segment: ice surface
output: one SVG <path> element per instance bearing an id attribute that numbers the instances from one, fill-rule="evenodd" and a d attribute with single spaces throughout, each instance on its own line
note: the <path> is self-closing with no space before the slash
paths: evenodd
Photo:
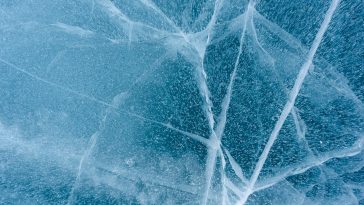
<path id="1" fill-rule="evenodd" d="M 186 0 L 167 1 L 161 0 L 67 0 L 57 1 L 35 0 L 30 1 L 2 0 L 0 7 L 0 204 L 248 204 L 295 204 L 364 204 L 364 56 L 364 3 L 359 1 L 340 0 L 322 1 Z"/>

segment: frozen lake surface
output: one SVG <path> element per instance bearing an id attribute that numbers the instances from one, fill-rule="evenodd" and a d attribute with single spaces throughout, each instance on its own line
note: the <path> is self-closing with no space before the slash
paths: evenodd
<path id="1" fill-rule="evenodd" d="M 359 0 L 283 0 L 277 1 L 215 0 L 0 0 L 0 205 L 96 204 L 175 205 L 181 204 L 222 205 L 320 205 L 364 205 L 364 2 Z"/>

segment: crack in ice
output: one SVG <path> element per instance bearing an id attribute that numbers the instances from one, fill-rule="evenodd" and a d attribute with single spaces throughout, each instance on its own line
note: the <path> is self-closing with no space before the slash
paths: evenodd
<path id="1" fill-rule="evenodd" d="M 140 115 L 133 113 L 130 112 L 126 110 L 120 109 L 112 103 L 111 104 L 102 100 L 96 98 L 79 92 L 63 86 L 47 80 L 27 71 L 11 63 L 0 58 L 0 62 L 1 62 L 16 70 L 29 76 L 34 79 L 44 83 L 75 95 L 89 100 L 91 101 L 119 111 L 120 112 L 124 113 L 129 115 L 149 122 L 160 125 L 178 132 L 191 138 L 209 147 L 212 146 L 211 142 L 207 141 L 207 139 L 195 134 L 180 130 L 176 128 L 175 128 L 169 124 L 163 123 L 155 120 L 149 119 Z"/>
<path id="2" fill-rule="evenodd" d="M 152 38 L 157 38 L 162 39 L 165 34 L 169 34 L 171 35 L 173 34 L 169 32 L 164 30 L 159 29 L 141 22 L 131 20 L 128 16 L 121 12 L 112 1 L 108 0 L 97 0 L 98 4 L 103 8 L 106 9 L 107 13 L 110 17 L 111 18 L 116 18 L 121 27 L 125 32 L 128 36 L 129 45 L 130 45 L 132 40 L 133 40 L 132 36 L 133 32 L 143 35 L 146 33 L 150 34 L 149 37 Z M 155 32 L 159 34 L 158 37 L 152 36 L 154 35 L 150 32 Z M 142 32 L 138 32 L 138 28 L 142 28 Z"/>
<path id="3" fill-rule="evenodd" d="M 292 109 L 294 105 L 296 99 L 301 88 L 305 78 L 307 75 L 314 56 L 322 40 L 323 36 L 327 29 L 333 15 L 340 1 L 341 0 L 333 0 L 328 10 L 317 34 L 309 51 L 306 61 L 301 68 L 297 77 L 294 85 L 290 93 L 289 98 L 285 105 L 281 114 L 272 132 L 264 149 L 257 162 L 250 180 L 247 190 L 244 194 L 240 199 L 237 204 L 245 204 L 248 198 L 253 191 L 256 182 L 260 174 L 264 164 L 273 145 L 285 121 Z"/>
<path id="4" fill-rule="evenodd" d="M 160 190 L 174 192 L 191 195 L 204 205 L 212 203 L 244 205 L 255 192 L 262 191 L 274 186 L 279 189 L 287 177 L 301 174 L 314 167 L 326 172 L 326 163 L 333 158 L 353 157 L 363 153 L 364 139 L 361 132 L 354 129 L 361 125 L 354 124 L 356 119 L 349 119 L 355 128 L 345 127 L 343 132 L 361 137 L 357 142 L 339 149 L 321 153 L 312 149 L 306 138 L 307 132 L 306 121 L 310 125 L 310 116 L 306 117 L 295 105 L 296 100 L 302 95 L 315 106 L 325 106 L 312 101 L 316 94 L 301 93 L 309 75 L 314 77 L 309 86 L 325 86 L 316 91 L 336 95 L 332 98 L 342 97 L 355 103 L 352 109 L 342 111 L 355 112 L 355 116 L 364 116 L 364 105 L 355 94 L 344 77 L 329 69 L 325 70 L 318 66 L 315 70 L 311 69 L 314 61 L 331 66 L 326 60 L 315 56 L 332 18 L 341 0 L 332 0 L 329 8 L 309 50 L 293 36 L 258 12 L 255 7 L 257 0 L 244 1 L 244 8 L 231 8 L 236 4 L 224 0 L 204 1 L 199 5 L 182 5 L 186 13 L 193 11 L 192 17 L 182 18 L 182 22 L 174 20 L 175 16 L 153 0 L 138 0 L 125 5 L 133 7 L 129 9 L 113 0 L 90 0 L 91 18 L 99 18 L 88 27 L 89 20 L 77 26 L 55 21 L 45 27 L 42 23 L 30 22 L 20 23 L 15 20 L 4 20 L 0 30 L 6 33 L 21 30 L 34 32 L 38 35 L 42 31 L 74 38 L 68 34 L 91 38 L 76 39 L 83 41 L 70 42 L 47 59 L 45 73 L 40 73 L 31 67 L 24 69 L 0 57 L 0 63 L 25 79 L 30 76 L 32 83 L 38 83 L 52 90 L 63 92 L 77 103 L 77 100 L 94 103 L 102 108 L 98 126 L 93 128 L 97 130 L 88 138 L 84 148 L 72 163 L 72 185 L 67 199 L 67 204 L 77 203 L 77 192 L 83 188 L 81 181 L 85 178 L 94 180 L 95 184 L 103 184 L 122 193 L 126 190 L 133 197 L 139 197 L 148 202 L 150 196 L 158 198 L 147 193 L 155 187 Z M 202 166 L 203 176 L 198 175 L 197 183 L 192 183 L 197 175 L 192 171 L 188 176 L 188 184 L 172 181 L 190 166 L 182 163 L 183 169 L 171 178 L 159 175 L 158 164 L 154 171 L 145 172 L 129 165 L 135 163 L 134 159 L 114 166 L 93 158 L 104 134 L 109 117 L 112 113 L 119 117 L 129 119 L 142 127 L 158 128 L 177 136 L 189 138 L 188 142 L 199 143 L 206 147 L 205 162 L 197 161 L 192 167 Z M 121 48 L 133 56 L 133 48 L 147 49 L 153 46 L 168 53 L 156 59 L 154 63 L 147 61 L 149 69 L 142 70 L 141 76 L 138 70 L 131 70 L 125 76 L 132 77 L 132 81 L 126 80 L 127 86 L 109 102 L 72 86 L 63 85 L 62 80 L 51 81 L 45 75 L 69 54 L 69 49 L 90 48 L 95 53 L 99 49 L 108 52 L 119 46 L 114 44 L 122 44 Z M 243 169 L 246 164 L 237 159 L 239 151 L 230 150 L 222 144 L 222 139 L 245 129 L 239 122 L 229 118 L 234 106 L 236 87 L 245 52 L 255 55 L 257 63 L 264 61 L 264 66 L 257 77 L 272 83 L 276 92 L 271 95 L 284 96 L 281 110 L 270 130 L 265 130 L 265 115 L 259 109 L 265 101 L 258 98 L 265 94 L 260 93 L 248 101 L 258 99 L 250 116 L 255 116 L 253 129 L 257 133 L 269 132 L 262 151 L 256 143 L 250 149 L 258 150 L 257 157 L 250 178 L 246 177 Z M 199 106 L 202 116 L 201 120 L 206 124 L 206 136 L 196 134 L 191 130 L 183 130 L 170 124 L 170 119 L 185 117 L 181 110 L 171 108 L 173 113 L 164 119 L 163 110 L 158 110 L 158 114 L 162 113 L 163 117 L 135 112 L 123 105 L 129 104 L 128 97 L 132 103 L 141 103 L 133 95 L 139 95 L 139 83 L 154 77 L 150 74 L 160 67 L 167 60 L 171 60 L 166 65 L 173 66 L 180 54 L 183 62 L 194 67 L 193 73 L 197 95 L 183 100 L 193 100 L 193 105 L 189 105 L 187 113 Z M 280 133 L 286 130 L 282 127 L 289 122 L 289 136 L 293 133 L 294 143 L 300 144 L 297 148 L 306 155 L 300 162 L 295 161 L 281 167 L 270 166 L 269 170 L 272 175 L 262 177 Z M 215 93 L 210 92 L 209 81 L 207 57 L 214 58 L 226 49 L 229 57 L 233 58 L 226 82 L 216 85 L 217 89 L 225 88 L 222 99 L 219 103 L 220 112 L 215 111 L 213 101 Z M 291 60 L 303 61 L 296 70 L 289 70 L 287 74 L 281 75 L 282 69 L 277 66 L 290 67 Z M 177 167 L 175 161 L 165 160 L 164 155 L 160 158 L 167 166 L 168 171 Z M 233 36 L 240 42 L 233 42 L 235 51 L 227 47 L 222 49 L 218 46 L 231 46 L 227 41 Z M 131 61 L 131 66 L 139 66 L 136 61 L 151 57 L 147 54 L 134 61 L 131 57 L 123 60 Z M 148 190 L 143 190 L 143 196 L 136 196 L 132 189 L 144 189 L 138 186 L 146 186 Z M 228 133 L 229 123 L 238 123 L 238 130 Z M 111 69 L 103 70 L 108 76 L 113 74 L 115 68 L 110 63 Z M 248 121 L 250 119 L 238 110 L 236 114 Z M 153 92 L 157 90 L 142 87 L 142 92 Z M 4 17 L 11 17 L 0 8 L 0 14 Z M 313 120 L 329 120 L 332 118 L 320 118 L 319 114 Z M 50 43 L 59 46 L 58 37 Z M 293 57 L 285 63 L 284 54 Z M 256 91 L 264 89 L 265 84 L 260 84 Z M 249 145 L 232 145 L 238 149 Z M 190 147 L 186 146 L 186 153 L 191 155 Z M 107 86 L 113 86 L 114 81 L 108 81 Z M 234 143 L 235 139 L 229 139 L 227 144 Z M 42 25 L 41 29 L 34 29 L 37 24 Z M 152 93 L 151 100 L 160 93 Z M 197 128 L 205 131 L 205 126 Z M 245 49 L 247 41 L 249 50 Z M 129 187 L 122 182 L 134 186 Z M 171 9 L 174 5 L 167 4 Z"/>
<path id="5" fill-rule="evenodd" d="M 34 79 L 49 85 L 53 87 L 55 87 L 67 92 L 71 93 L 78 96 L 89 100 L 108 107 L 112 107 L 112 105 L 108 103 L 96 98 L 79 92 L 63 86 L 47 80 L 36 75 L 17 66 L 7 61 L 0 58 L 0 62 L 1 62 L 18 71 L 29 76 Z"/>
<path id="6" fill-rule="evenodd" d="M 239 50 L 237 58 L 235 62 L 233 73 L 231 75 L 229 84 L 227 90 L 226 94 L 221 105 L 222 109 L 218 118 L 218 123 L 215 129 L 214 128 L 212 134 L 210 137 L 210 141 L 216 145 L 216 149 L 209 149 L 207 159 L 206 166 L 207 164 L 206 171 L 206 183 L 207 185 L 205 189 L 204 197 L 201 204 L 206 204 L 213 175 L 214 169 L 216 163 L 217 153 L 220 149 L 221 152 L 221 139 L 225 128 L 228 109 L 229 109 L 233 87 L 240 58 L 242 51 L 243 41 L 246 31 L 247 23 L 249 17 L 250 19 L 254 5 L 254 1 L 250 1 L 245 12 L 244 24 L 242 34 L 240 40 Z M 223 153 L 222 156 L 223 158 Z"/>
<path id="7" fill-rule="evenodd" d="M 355 156 L 359 154 L 363 151 L 364 147 L 364 137 L 362 137 L 351 147 L 344 150 L 336 151 L 338 152 L 333 152 L 325 153 L 324 155 L 316 156 L 312 159 L 307 159 L 307 161 L 303 163 L 293 167 L 291 167 L 278 175 L 271 177 L 265 181 L 263 182 L 257 183 L 253 191 L 254 192 L 263 190 L 273 186 L 288 177 L 296 175 L 301 174 L 314 167 L 317 167 L 322 165 L 332 159 L 339 158 L 351 157 Z"/>
<path id="8" fill-rule="evenodd" d="M 209 126 L 211 134 L 209 138 L 209 142 L 213 145 L 208 150 L 208 154 L 206 162 L 205 175 L 206 179 L 205 180 L 205 188 L 202 199 L 202 203 L 203 205 L 207 204 L 211 183 L 213 177 L 217 152 L 217 149 L 220 149 L 220 142 L 217 137 L 214 129 L 215 125 L 214 115 L 212 109 L 212 102 L 210 98 L 210 92 L 207 85 L 207 75 L 205 71 L 204 65 L 204 61 L 207 47 L 210 43 L 211 39 L 212 31 L 216 23 L 217 16 L 221 7 L 222 2 L 220 0 L 216 0 L 214 7 L 214 12 L 206 28 L 207 38 L 203 48 L 201 49 L 196 49 L 200 56 L 201 64 L 198 68 L 198 73 L 200 92 L 204 100 L 205 112 L 208 118 Z M 221 159 L 224 160 L 223 154 L 221 152 Z M 225 170 L 225 165 L 222 165 L 222 170 Z M 225 191 L 224 187 L 222 192 L 226 192 Z M 223 194 L 223 198 L 225 197 L 224 193 Z"/>

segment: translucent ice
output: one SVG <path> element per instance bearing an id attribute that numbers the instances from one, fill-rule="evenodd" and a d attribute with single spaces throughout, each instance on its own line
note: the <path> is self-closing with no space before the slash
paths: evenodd
<path id="1" fill-rule="evenodd" d="M 359 1 L 340 0 L 320 1 L 188 0 L 62 0 L 58 1 L 36 0 L 2 0 L 0 7 L 0 204 L 219 204 L 228 205 L 293 204 L 364 204 L 364 56 L 364 4 Z"/>

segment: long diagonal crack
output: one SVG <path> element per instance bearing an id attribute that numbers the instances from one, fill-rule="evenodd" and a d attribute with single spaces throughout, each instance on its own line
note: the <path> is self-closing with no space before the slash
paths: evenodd
<path id="1" fill-rule="evenodd" d="M 115 96 L 111 104 L 104 101 L 88 95 L 79 92 L 63 86 L 42 78 L 13 64 L 7 61 L 0 58 L 0 62 L 24 74 L 25 74 L 34 79 L 51 86 L 62 90 L 67 92 L 89 100 L 107 107 L 106 113 L 104 115 L 100 125 L 99 130 L 92 135 L 89 141 L 89 144 L 83 155 L 80 160 L 75 181 L 71 189 L 67 202 L 67 204 L 72 204 L 74 197 L 74 192 L 78 185 L 79 181 L 85 161 L 87 160 L 92 153 L 94 147 L 101 132 L 104 128 L 107 117 L 114 109 L 116 112 L 121 102 L 120 99 L 120 94 Z M 175 128 L 171 125 L 147 118 L 125 110 L 119 110 L 122 112 L 138 119 L 145 121 L 162 126 L 179 133 L 201 143 L 206 147 L 210 147 L 212 143 L 205 138 L 195 134 L 191 133 Z M 143 77 L 145 73 L 143 73 L 136 81 L 131 87 L 137 83 Z M 126 93 L 121 93 L 122 94 Z"/>
<path id="2" fill-rule="evenodd" d="M 195 50 L 199 51 L 200 57 L 201 65 L 198 70 L 198 78 L 201 96 L 204 98 L 205 112 L 208 118 L 209 126 L 211 134 L 209 138 L 209 142 L 213 146 L 208 148 L 208 155 L 206 160 L 205 177 L 205 187 L 201 202 L 203 205 L 207 204 L 212 179 L 214 174 L 214 170 L 216 165 L 217 149 L 220 143 L 219 143 L 214 129 L 215 125 L 214 115 L 212 109 L 212 102 L 210 99 L 210 92 L 207 85 L 207 76 L 205 70 L 204 61 L 207 48 L 211 41 L 212 36 L 212 32 L 216 23 L 217 17 L 221 8 L 223 1 L 217 0 L 215 2 L 213 14 L 205 30 L 207 34 L 207 38 L 203 48 Z M 224 181 L 225 175 L 224 176 L 225 164 L 224 157 L 222 151 L 221 153 L 222 164 L 221 167 L 222 181 Z M 225 198 L 226 194 L 226 189 L 223 188 L 222 192 L 223 204 L 227 199 Z"/>
<path id="3" fill-rule="evenodd" d="M 230 81 L 228 85 L 227 91 L 222 103 L 221 108 L 222 106 L 222 110 L 219 116 L 218 120 L 218 124 L 216 128 L 216 133 L 219 139 L 221 139 L 221 137 L 224 131 L 226 125 L 227 115 L 229 109 L 232 96 L 232 91 L 236 77 L 237 72 L 240 59 L 241 55 L 243 51 L 243 43 L 246 32 L 247 27 L 248 19 L 251 18 L 253 10 L 254 10 L 254 3 L 250 2 L 245 13 L 244 24 L 243 30 L 241 35 L 239 49 L 237 58 L 235 62 L 233 71 L 230 77 Z"/>
<path id="4" fill-rule="evenodd" d="M 112 107 L 107 107 L 106 112 L 104 113 L 98 130 L 90 137 L 89 144 L 82 157 L 79 163 L 76 179 L 71 190 L 68 200 L 67 200 L 69 205 L 73 202 L 73 198 L 74 192 L 78 185 L 79 181 L 85 161 L 87 160 L 92 153 L 94 147 L 98 139 L 102 132 L 105 128 L 106 124 L 106 121 L 108 117 L 113 111 L 114 109 L 119 107 L 126 98 L 129 93 L 133 87 L 137 84 L 146 76 L 151 72 L 152 72 L 168 57 L 168 53 L 159 58 L 151 65 L 151 69 L 148 69 L 141 74 L 129 87 L 125 92 L 122 92 L 115 96 L 114 97 L 111 104 L 114 106 Z M 184 132 L 180 130 L 175 129 L 174 127 L 170 126 L 170 129 L 177 131 L 188 136 L 192 134 L 190 133 Z M 193 136 L 193 137 L 198 139 L 199 136 Z M 154 122 L 158 124 L 161 122 Z M 139 119 L 142 116 L 138 116 Z M 148 119 L 144 118 L 142 119 L 146 120 Z M 131 115 L 131 113 L 127 114 Z"/>
<path id="5" fill-rule="evenodd" d="M 67 92 L 74 95 L 88 100 L 115 110 L 115 112 L 118 112 L 129 115 L 136 118 L 155 124 L 159 125 L 180 133 L 199 142 L 200 142 L 206 146 L 211 146 L 209 142 L 204 138 L 196 134 L 195 134 L 175 128 L 172 125 L 154 120 L 150 119 L 134 113 L 132 113 L 126 110 L 120 109 L 115 104 L 106 102 L 102 100 L 96 98 L 82 93 L 63 86 L 47 80 L 25 70 L 7 61 L 0 58 L 0 62 L 1 62 L 18 71 L 25 74 L 34 79 L 51 86 Z"/>
<path id="6" fill-rule="evenodd" d="M 222 109 L 218 118 L 218 123 L 211 136 L 210 135 L 210 140 L 214 147 L 208 150 L 208 153 L 206 165 L 207 165 L 206 170 L 206 182 L 207 186 L 206 186 L 203 200 L 201 204 L 206 204 L 213 176 L 214 169 L 216 163 L 217 153 L 220 149 L 221 152 L 221 139 L 225 128 L 227 117 L 227 113 L 230 105 L 233 87 L 235 80 L 238 67 L 243 48 L 243 41 L 245 36 L 247 25 L 248 20 L 247 19 L 251 17 L 252 11 L 255 4 L 251 1 L 248 5 L 247 9 L 245 12 L 244 25 L 242 33 L 240 40 L 239 50 L 237 58 L 235 62 L 234 69 L 231 75 L 229 84 L 227 90 L 226 94 L 221 105 Z M 222 160 L 223 158 L 223 154 L 221 154 Z M 224 186 L 223 189 L 224 191 Z"/>
<path id="7" fill-rule="evenodd" d="M 161 126 L 179 133 L 201 143 L 208 148 L 208 154 L 206 164 L 206 185 L 203 196 L 202 204 L 206 204 L 209 198 L 209 194 L 216 164 L 217 157 L 221 157 L 221 177 L 222 189 L 221 198 L 223 204 L 229 203 L 229 199 L 226 188 L 233 189 L 235 194 L 238 193 L 242 196 L 237 204 L 244 204 L 248 198 L 255 190 L 256 183 L 266 160 L 273 145 L 286 119 L 290 112 L 292 114 L 296 125 L 298 136 L 304 137 L 304 125 L 300 121 L 298 113 L 295 109 L 294 104 L 305 78 L 308 74 L 308 70 L 312 63 L 315 54 L 340 0 L 333 0 L 318 33 L 308 54 L 307 60 L 301 68 L 295 82 L 294 86 L 290 92 L 289 97 L 280 116 L 256 165 L 249 182 L 244 176 L 240 167 L 226 149 L 222 150 L 221 140 L 227 121 L 227 115 L 230 105 L 235 80 L 241 55 L 243 51 L 243 45 L 244 39 L 248 25 L 252 24 L 252 31 L 260 49 L 268 56 L 270 56 L 261 45 L 257 37 L 253 21 L 254 1 L 249 2 L 246 10 L 243 15 L 244 24 L 240 40 L 239 51 L 235 63 L 233 71 L 230 76 L 229 82 L 225 96 L 221 104 L 221 111 L 218 116 L 216 125 L 210 97 L 210 93 L 207 83 L 207 75 L 205 71 L 204 59 L 207 48 L 212 38 L 213 31 L 223 0 L 216 0 L 213 14 L 207 26 L 202 32 L 204 37 L 206 37 L 206 42 L 195 42 L 191 41 L 190 36 L 185 33 L 161 10 L 150 0 L 139 0 L 146 6 L 150 8 L 163 17 L 175 30 L 177 35 L 183 38 L 189 47 L 198 52 L 200 64 L 197 67 L 197 80 L 201 96 L 204 102 L 203 108 L 208 121 L 211 134 L 209 139 L 178 129 L 167 123 L 160 122 L 128 111 L 119 109 L 120 101 L 120 97 L 125 98 L 130 89 L 116 96 L 111 104 L 107 102 L 50 81 L 17 66 L 7 61 L 0 58 L 0 62 L 16 70 L 50 86 L 54 87 L 80 97 L 107 107 L 106 112 L 103 116 L 99 130 L 90 137 L 89 143 L 80 161 L 75 182 L 68 200 L 68 204 L 73 201 L 73 194 L 82 172 L 85 161 L 89 158 L 106 121 L 107 116 L 112 112 L 120 112 L 146 122 Z M 144 23 L 132 21 L 129 17 L 124 14 L 109 0 L 99 0 L 98 3 L 108 10 L 110 16 L 114 16 L 121 20 L 123 24 L 129 25 L 129 44 L 132 39 L 132 29 L 134 25 L 138 25 L 161 32 L 167 32 L 150 26 Z M 246 186 L 238 192 L 236 189 L 225 175 L 225 154 L 235 173 Z M 131 87 L 143 77 L 144 72 Z"/>
<path id="8" fill-rule="evenodd" d="M 7 61 L 0 58 L 0 62 L 1 62 L 18 71 L 25 74 L 34 79 L 49 85 L 53 87 L 55 87 L 59 89 L 78 96 L 89 100 L 108 107 L 112 107 L 112 105 L 108 103 L 91 96 L 87 95 L 63 86 L 50 81 L 40 77 L 15 65 Z"/>
<path id="9" fill-rule="evenodd" d="M 314 56 L 318 48 L 327 29 L 333 15 L 340 1 L 341 0 L 333 0 L 328 10 L 317 34 L 309 51 L 308 56 L 306 61 L 301 68 L 294 85 L 290 93 L 288 101 L 287 101 L 279 118 L 275 125 L 275 126 L 262 153 L 259 158 L 258 162 L 256 164 L 247 189 L 244 194 L 240 199 L 237 204 L 245 204 L 245 203 L 252 192 L 256 182 L 260 174 L 264 164 L 273 145 L 286 119 L 294 106 L 296 99 L 301 88 L 305 78 L 307 75 Z"/>

